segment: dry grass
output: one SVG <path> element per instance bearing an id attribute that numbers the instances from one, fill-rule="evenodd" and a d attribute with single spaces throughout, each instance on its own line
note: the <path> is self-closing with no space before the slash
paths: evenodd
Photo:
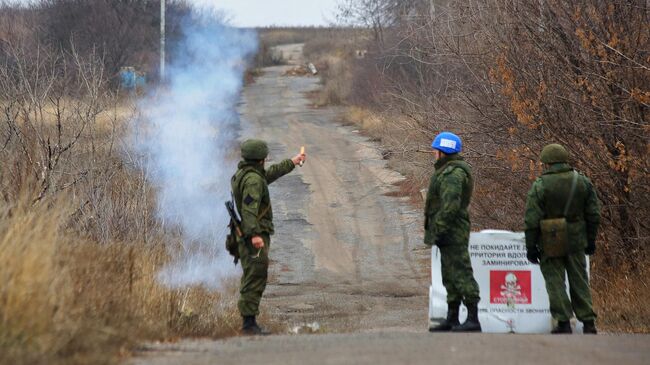
<path id="1" fill-rule="evenodd" d="M 72 61 L 53 50 L 43 50 L 39 55 L 46 61 L 34 62 L 35 56 L 28 44 L 2 54 L 12 61 L 2 64 L 0 105 L 3 111 L 0 133 L 4 139 L 0 154 L 0 279 L 0 364 L 93 364 L 114 363 L 127 356 L 134 346 L 148 340 L 172 341 L 180 337 L 222 337 L 236 334 L 242 322 L 236 307 L 237 283 L 235 279 L 218 292 L 199 287 L 172 290 L 161 285 L 157 279 L 159 271 L 171 258 L 169 253 L 180 247 L 178 228 L 162 225 L 156 214 L 156 190 L 142 169 L 145 158 L 123 148 L 129 142 L 128 121 L 138 117 L 134 95 L 116 95 L 108 85 L 101 60 L 75 56 Z M 70 72 L 64 79 L 63 68 Z M 39 84 L 33 80 L 48 80 Z"/>
<path id="2" fill-rule="evenodd" d="M 0 277 L 3 283 L 0 299 L 0 339 L 3 349 L 4 361 L 35 360 L 45 353 L 62 351 L 70 340 L 69 336 L 75 332 L 76 323 L 70 321 L 64 313 L 66 308 L 70 308 L 74 294 L 72 287 L 64 285 L 70 280 L 70 272 L 61 269 L 58 252 L 66 246 L 56 244 L 64 240 L 59 224 L 63 211 L 55 212 L 48 211 L 47 207 L 40 206 L 32 210 L 25 201 L 12 210 L 3 207 L 0 231 L 0 262 L 2 262 Z"/>
<path id="3" fill-rule="evenodd" d="M 364 108 L 352 106 L 346 110 L 345 120 L 357 126 L 370 135 L 374 137 L 381 137 L 383 130 L 388 123 L 379 114 Z"/>
<path id="4" fill-rule="evenodd" d="M 170 248 L 177 239 L 150 226 L 146 242 L 138 239 L 139 232 L 124 232 L 117 235 L 130 239 L 126 241 L 98 241 L 90 234 L 80 234 L 78 229 L 89 224 L 72 208 L 76 201 L 68 194 L 63 193 L 44 199 L 32 206 L 34 192 L 2 206 L 0 213 L 0 279 L 5 283 L 0 290 L 0 364 L 88 364 L 115 363 L 123 356 L 128 356 L 134 346 L 148 340 L 171 341 L 183 337 L 204 337 L 217 338 L 236 335 L 242 321 L 236 306 L 238 283 L 234 278 L 218 291 L 195 287 L 172 290 L 161 285 L 157 278 L 159 272 L 170 259 Z M 111 185 L 114 206 L 100 208 L 106 215 L 99 218 L 110 220 L 123 214 L 135 216 L 140 208 L 134 204 L 135 194 L 127 192 L 134 178 L 123 171 L 117 176 L 125 183 L 122 187 Z M 114 229 L 125 229 L 129 222 L 115 222 Z M 132 229 L 140 229 L 131 223 Z"/>
<path id="5" fill-rule="evenodd" d="M 8 113 L 0 131 L 5 136 L 10 136 L 0 151 L 0 279 L 3 283 L 0 293 L 0 364 L 100 364 L 117 362 L 139 343 L 149 340 L 173 340 L 180 337 L 197 336 L 217 338 L 236 334 L 241 320 L 236 307 L 237 285 L 234 281 L 218 292 L 196 287 L 172 290 L 161 285 L 157 279 L 159 271 L 171 258 L 170 253 L 180 247 L 178 230 L 170 226 L 166 231 L 156 216 L 156 191 L 140 168 L 140 157 L 124 151 L 123 145 L 127 140 L 128 121 L 137 112 L 131 99 L 113 97 L 109 94 L 75 99 L 66 96 L 36 104 L 33 98 L 22 98 L 8 105 L 17 110 L 37 111 Z M 70 145 L 67 151 L 56 150 L 62 145 Z"/>
<path id="6" fill-rule="evenodd" d="M 100 244 L 83 239 L 66 229 L 71 212 L 69 200 L 62 196 L 33 206 L 28 198 L 2 209 L 0 223 L 0 279 L 4 283 L 0 295 L 0 362 L 10 364 L 45 363 L 112 363 L 128 353 L 128 349 L 138 342 L 149 339 L 172 340 L 180 336 L 200 336 L 219 337 L 236 334 L 240 321 L 236 306 L 236 286 L 233 282 L 220 294 L 197 288 L 175 291 L 161 286 L 156 279 L 157 272 L 168 259 L 166 252 L 162 245 L 130 243 Z"/>
<path id="7" fill-rule="evenodd" d="M 321 77 L 322 88 L 321 88 L 310 95 L 314 107 L 322 107 L 332 105 L 344 105 L 349 97 L 351 92 L 352 82 L 351 84 L 352 71 L 348 63 L 341 58 L 336 56 L 330 56 L 330 57 L 319 59 L 316 65 Z"/>
<path id="8" fill-rule="evenodd" d="M 599 316 L 598 321 L 600 328 L 613 332 L 642 333 L 650 333 L 650 308 L 647 304 L 650 300 L 650 284 L 648 280 L 650 276 L 650 267 L 646 264 L 648 260 L 647 255 L 638 257 L 641 267 L 633 268 L 622 266 L 611 266 L 606 261 L 607 252 L 597 253 L 591 267 L 593 296 L 595 309 Z"/>
<path id="9" fill-rule="evenodd" d="M 284 72 L 282 76 L 297 77 L 311 76 L 311 71 L 305 66 L 298 66 L 290 69 Z"/>
<path id="10" fill-rule="evenodd" d="M 388 161 L 391 168 L 408 177 L 409 183 L 399 188 L 412 194 L 427 186 L 432 165 L 432 154 L 416 152 L 422 150 L 428 150 L 429 142 L 418 128 L 414 128 L 413 123 L 403 116 L 373 111 L 367 108 L 356 106 L 349 106 L 343 116 L 343 122 L 352 124 L 359 127 L 363 133 L 374 141 L 381 143 L 383 149 L 382 154 Z"/>
<path id="11" fill-rule="evenodd" d="M 323 86 L 314 99 L 315 106 L 320 107 L 328 105 L 344 105 L 349 100 L 353 90 L 354 70 L 353 65 L 355 58 L 356 51 L 364 46 L 367 36 L 365 31 L 345 28 L 339 29 L 334 28 L 326 30 L 310 38 L 305 42 L 304 53 L 306 61 L 317 65 Z"/>

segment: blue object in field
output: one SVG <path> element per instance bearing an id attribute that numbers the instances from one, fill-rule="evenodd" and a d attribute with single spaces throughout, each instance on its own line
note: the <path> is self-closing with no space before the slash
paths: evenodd
<path id="1" fill-rule="evenodd" d="M 138 88 L 143 88 L 146 84 L 146 75 L 143 73 L 137 72 L 134 67 L 123 67 L 120 71 L 121 88 L 129 90 L 134 90 Z"/>

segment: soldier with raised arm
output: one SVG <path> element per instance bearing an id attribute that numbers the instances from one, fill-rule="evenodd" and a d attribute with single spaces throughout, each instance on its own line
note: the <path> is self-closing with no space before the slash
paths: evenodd
<path id="1" fill-rule="evenodd" d="M 242 143 L 241 148 L 242 160 L 239 164 L 237 171 L 230 181 L 236 206 L 241 216 L 241 232 L 243 236 L 239 243 L 238 249 L 243 271 L 240 288 L 240 298 L 238 302 L 238 307 L 243 320 L 242 333 L 252 335 L 267 334 L 257 323 L 256 318 L 259 313 L 259 305 L 267 283 L 271 237 L 274 233 L 273 215 L 268 185 L 294 170 L 295 166 L 303 164 L 306 158 L 304 152 L 291 159 L 286 159 L 265 169 L 265 164 L 269 151 L 267 144 L 263 141 L 250 139 Z"/>

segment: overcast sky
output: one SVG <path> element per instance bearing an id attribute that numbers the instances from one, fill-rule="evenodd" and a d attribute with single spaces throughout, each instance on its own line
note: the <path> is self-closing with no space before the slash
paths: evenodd
<path id="1" fill-rule="evenodd" d="M 205 5 L 209 5 L 227 12 L 234 26 L 245 27 L 268 26 L 274 25 L 283 26 L 287 25 L 296 26 L 301 25 L 327 25 L 334 20 L 336 12 L 336 7 L 340 0 L 191 0 L 192 2 Z"/>

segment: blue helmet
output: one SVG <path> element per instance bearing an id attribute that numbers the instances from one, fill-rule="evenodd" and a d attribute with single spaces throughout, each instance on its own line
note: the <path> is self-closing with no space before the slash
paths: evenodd
<path id="1" fill-rule="evenodd" d="M 462 150 L 462 142 L 460 138 L 456 135 L 450 132 L 443 132 L 436 136 L 436 137 L 432 144 L 432 148 L 436 149 L 445 153 L 446 154 L 451 154 L 460 153 Z"/>

